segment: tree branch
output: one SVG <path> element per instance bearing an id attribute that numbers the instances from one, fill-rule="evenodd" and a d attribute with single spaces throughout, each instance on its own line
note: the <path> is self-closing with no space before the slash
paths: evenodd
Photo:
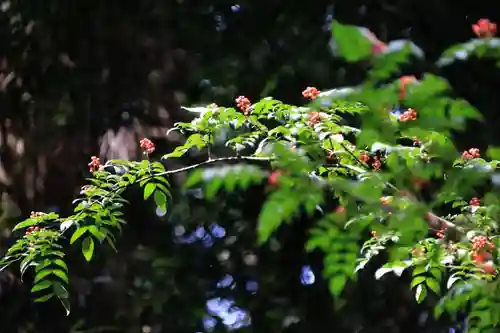
<path id="1" fill-rule="evenodd" d="M 154 175 L 156 176 L 160 176 L 174 174 L 188 171 L 206 165 L 213 164 L 221 162 L 245 160 L 248 161 L 270 161 L 274 159 L 270 157 L 241 156 L 232 156 L 230 157 L 225 157 L 210 159 L 200 163 L 195 164 L 185 167 L 173 170 L 168 170 Z M 145 179 L 141 179 L 141 181 Z"/>
<path id="2" fill-rule="evenodd" d="M 453 223 L 445 219 L 438 216 L 431 212 L 427 212 L 425 219 L 427 221 L 429 228 L 437 230 L 445 229 L 453 233 L 457 237 L 461 232 L 457 226 Z M 410 198 L 414 200 L 418 199 L 412 194 L 406 191 L 401 191 L 395 186 L 389 182 L 386 182 L 386 186 L 390 188 L 397 193 Z M 341 145 L 349 155 L 355 159 L 357 163 L 366 168 L 367 167 L 366 163 L 363 163 L 345 144 L 341 143 Z"/>

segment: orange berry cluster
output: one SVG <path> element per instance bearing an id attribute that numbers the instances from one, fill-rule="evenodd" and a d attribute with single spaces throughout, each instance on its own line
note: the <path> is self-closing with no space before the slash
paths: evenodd
<path id="1" fill-rule="evenodd" d="M 496 35 L 497 31 L 497 26 L 496 24 L 491 22 L 487 19 L 479 19 L 476 24 L 472 25 L 472 29 L 475 35 L 480 38 L 488 37 L 492 37 Z"/>
<path id="2" fill-rule="evenodd" d="M 92 174 L 93 173 L 99 170 L 101 165 L 100 163 L 100 159 L 95 156 L 93 156 L 91 157 L 91 161 L 92 162 L 88 163 L 89 170 Z"/>
<path id="3" fill-rule="evenodd" d="M 307 87 L 302 93 L 303 97 L 313 100 L 317 98 L 317 97 L 320 93 L 320 92 L 317 88 L 313 87 Z"/>
<path id="4" fill-rule="evenodd" d="M 146 138 L 140 140 L 140 148 L 143 149 L 145 154 L 150 154 L 154 152 L 155 151 L 155 147 L 154 143 L 150 140 Z"/>
<path id="5" fill-rule="evenodd" d="M 399 116 L 399 120 L 403 122 L 412 121 L 417 119 L 417 113 L 414 109 L 410 108 L 408 110 Z"/>
<path id="6" fill-rule="evenodd" d="M 476 158 L 481 158 L 480 151 L 478 148 L 472 148 L 467 151 L 464 151 L 462 155 L 462 158 L 465 160 L 470 160 Z"/>
<path id="7" fill-rule="evenodd" d="M 244 114 L 246 116 L 248 116 L 250 113 L 251 102 L 250 101 L 247 97 L 243 96 L 239 96 L 239 97 L 235 99 L 237 106 Z"/>
<path id="8" fill-rule="evenodd" d="M 480 206 L 481 204 L 481 202 L 479 198 L 475 197 L 471 199 L 469 203 L 470 206 Z"/>

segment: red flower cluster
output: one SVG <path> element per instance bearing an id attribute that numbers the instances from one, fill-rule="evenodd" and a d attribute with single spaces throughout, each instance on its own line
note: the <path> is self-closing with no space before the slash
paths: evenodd
<path id="1" fill-rule="evenodd" d="M 380 54 L 387 50 L 388 48 L 387 44 L 379 40 L 378 40 L 373 44 L 372 49 L 372 54 L 375 55 L 375 56 Z"/>
<path id="2" fill-rule="evenodd" d="M 481 157 L 480 152 L 480 150 L 476 148 L 472 148 L 467 151 L 464 151 L 462 155 L 462 158 L 465 160 L 470 160 L 475 158 L 479 158 Z"/>
<path id="3" fill-rule="evenodd" d="M 344 213 L 345 211 L 345 207 L 343 206 L 337 206 L 335 210 L 336 213 Z"/>
<path id="4" fill-rule="evenodd" d="M 476 197 L 475 197 L 471 199 L 469 203 L 470 206 L 480 206 L 481 204 L 480 199 Z"/>
<path id="5" fill-rule="evenodd" d="M 481 264 L 485 262 L 489 259 L 490 255 L 488 252 L 484 252 L 480 253 L 473 253 L 472 258 L 476 263 L 477 264 Z"/>
<path id="6" fill-rule="evenodd" d="M 370 155 L 367 153 L 363 153 L 359 156 L 361 157 L 359 158 L 361 162 L 366 163 L 368 163 L 370 159 Z"/>
<path id="7" fill-rule="evenodd" d="M 34 232 L 41 230 L 41 228 L 40 227 L 32 226 L 28 228 L 27 229 L 25 233 L 27 235 L 31 234 Z M 44 215 L 44 213 L 40 212 L 36 212 L 32 211 L 30 214 L 30 219 L 33 219 L 38 218 Z"/>
<path id="8" fill-rule="evenodd" d="M 491 22 L 487 19 L 479 19 L 476 24 L 472 25 L 472 29 L 475 35 L 480 38 L 487 37 L 492 37 L 496 35 L 497 31 L 497 26 L 496 24 Z"/>
<path id="9" fill-rule="evenodd" d="M 145 154 L 150 154 L 154 152 L 155 151 L 155 147 L 154 143 L 150 140 L 146 138 L 140 140 L 140 148 L 143 149 Z"/>
<path id="10" fill-rule="evenodd" d="M 320 92 L 317 88 L 313 87 L 307 87 L 302 93 L 302 95 L 306 98 L 313 100 L 320 94 Z"/>
<path id="11" fill-rule="evenodd" d="M 25 233 L 27 235 L 32 234 L 34 232 L 39 231 L 42 229 L 39 227 L 32 226 L 28 228 L 27 229 Z"/>
<path id="12" fill-rule="evenodd" d="M 380 41 L 374 33 L 370 31 L 366 31 L 365 33 L 364 31 L 365 37 L 367 37 L 372 43 L 372 53 L 375 57 L 388 49 L 388 45 L 381 41 Z"/>
<path id="13" fill-rule="evenodd" d="M 33 219 L 38 218 L 44 215 L 44 213 L 40 212 L 36 212 L 32 211 L 30 214 L 30 219 Z"/>
<path id="14" fill-rule="evenodd" d="M 444 225 L 436 234 L 437 237 L 441 239 L 444 238 L 446 232 L 447 226 L 448 225 Z"/>
<path id="15" fill-rule="evenodd" d="M 483 251 L 487 252 L 493 250 L 495 247 L 493 243 L 489 241 L 487 237 L 482 235 L 478 236 L 475 236 L 472 240 L 472 249 L 475 254 L 477 254 Z"/>
<path id="16" fill-rule="evenodd" d="M 410 108 L 408 110 L 399 116 L 399 120 L 404 122 L 408 121 L 412 121 L 417 119 L 417 113 L 414 109 Z"/>
<path id="17" fill-rule="evenodd" d="M 91 161 L 88 165 L 90 173 L 93 173 L 99 170 L 101 165 L 100 163 L 100 159 L 95 156 L 93 156 L 91 157 Z"/>
<path id="18" fill-rule="evenodd" d="M 250 100 L 247 97 L 243 96 L 239 96 L 239 97 L 235 99 L 237 106 L 245 115 L 246 116 L 248 116 L 250 112 L 250 108 L 251 104 Z"/>
<path id="19" fill-rule="evenodd" d="M 472 240 L 472 247 L 473 253 L 472 258 L 479 267 L 483 269 L 483 271 L 489 274 L 496 274 L 496 269 L 492 260 L 492 256 L 490 252 L 495 248 L 494 244 L 488 240 L 487 236 L 475 236 Z"/>
<path id="20" fill-rule="evenodd" d="M 382 164 L 378 157 L 376 156 L 372 159 L 374 160 L 371 166 L 372 166 L 372 168 L 376 171 L 377 171 L 381 170 Z"/>
<path id="21" fill-rule="evenodd" d="M 321 122 L 322 118 L 320 113 L 318 112 L 311 112 L 309 115 L 309 123 L 308 121 L 309 126 L 313 126 L 318 123 Z"/>
<path id="22" fill-rule="evenodd" d="M 281 176 L 282 172 L 278 170 L 279 171 L 273 171 L 269 177 L 268 180 L 268 184 L 273 186 L 277 186 L 279 181 L 279 177 Z"/>
<path id="23" fill-rule="evenodd" d="M 387 205 L 392 201 L 390 197 L 382 197 L 381 196 L 380 201 L 382 205 Z"/>

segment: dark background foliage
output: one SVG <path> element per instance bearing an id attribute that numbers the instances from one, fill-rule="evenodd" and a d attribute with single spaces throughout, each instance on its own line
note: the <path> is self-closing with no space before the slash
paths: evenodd
<path id="1" fill-rule="evenodd" d="M 423 71 L 432 71 L 449 79 L 457 93 L 476 105 L 486 117 L 485 124 L 470 124 L 469 131 L 456 137 L 460 148 L 479 147 L 500 143 L 496 125 L 499 119 L 498 72 L 493 63 L 473 60 L 438 70 L 432 64 L 446 46 L 472 38 L 471 25 L 484 16 L 498 22 L 492 2 L 418 1 L 268 1 L 139 1 L 134 2 L 85 0 L 40 2 L 13 0 L 1 3 L 0 24 L 0 189 L 2 193 L 0 249 L 8 246 L 11 226 L 33 210 L 69 213 L 72 200 L 87 175 L 86 163 L 91 155 L 109 158 L 140 159 L 136 144 L 141 137 L 150 137 L 166 152 L 183 139 L 174 137 L 165 140 L 165 132 L 174 122 L 189 118 L 178 106 L 200 103 L 232 104 L 235 96 L 246 95 L 253 100 L 270 95 L 291 103 L 302 103 L 300 92 L 310 84 L 322 89 L 358 84 L 363 79 L 364 65 L 348 65 L 332 57 L 328 48 L 329 23 L 334 17 L 342 22 L 370 27 L 382 41 L 408 37 L 425 50 L 427 58 L 404 69 L 417 76 Z M 32 304 L 28 288 L 13 271 L 0 272 L 0 332 L 77 332 L 76 323 L 92 332 L 201 332 L 207 298 L 228 297 L 250 312 L 252 323 L 241 331 L 274 332 L 334 331 L 339 332 L 437 332 L 438 326 L 428 315 L 429 304 L 416 306 L 405 281 L 386 280 L 375 282 L 368 271 L 346 293 L 347 304 L 334 303 L 321 276 L 322 257 L 318 254 L 306 255 L 303 249 L 309 222 L 305 219 L 278 234 L 274 247 L 255 247 L 255 219 L 266 189 L 258 188 L 224 203 L 203 204 L 192 198 L 167 223 L 138 198 L 127 212 L 128 226 L 119 245 L 118 255 L 102 248 L 96 264 L 84 265 L 80 253 L 71 253 L 73 313 L 65 318 L 59 304 Z M 315 273 L 315 283 L 306 286 L 299 278 L 305 264 Z M 225 228 L 225 237 L 211 238 L 206 235 L 214 221 Z M 188 242 L 180 242 L 173 236 L 183 228 L 198 234 Z M 228 273 L 236 282 L 226 289 L 215 286 Z M 258 281 L 258 291 L 247 290 L 248 281 Z M 206 225 L 204 236 L 197 226 Z M 225 331 L 223 324 L 214 329 Z"/>

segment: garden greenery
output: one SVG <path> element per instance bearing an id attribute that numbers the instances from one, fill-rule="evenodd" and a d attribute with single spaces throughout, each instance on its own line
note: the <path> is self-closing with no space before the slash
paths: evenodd
<path id="1" fill-rule="evenodd" d="M 400 68 L 414 56 L 415 44 L 403 41 L 392 48 L 373 38 L 367 38 L 366 30 L 334 22 L 332 28 L 337 54 L 349 62 L 367 61 L 372 65 L 365 81 L 358 86 L 321 92 L 312 86 L 302 92 L 308 103 L 303 106 L 289 105 L 270 97 L 254 103 L 242 95 L 236 100 L 237 108 L 213 105 L 185 109 L 198 114 L 192 122 L 176 124 L 175 129 L 187 136 L 186 143 L 161 158 L 166 160 L 179 158 L 193 150 L 206 153 L 206 161 L 174 170 L 166 169 L 164 163 L 149 158 L 156 148 L 147 138 L 139 142 L 146 158 L 139 162 L 114 160 L 102 164 L 95 156 L 89 164 L 91 173 L 90 184 L 83 187 L 72 216 L 62 217 L 54 213 L 34 213 L 13 229 L 25 232 L 10 248 L 1 262 L 2 268 L 19 262 L 21 275 L 34 268 L 32 292 L 39 303 L 57 296 L 69 314 L 70 308 L 68 269 L 65 260 L 66 245 L 79 246 L 86 261 L 92 261 L 97 244 L 104 243 L 115 249 L 116 238 L 127 225 L 122 208 L 130 203 L 123 197 L 127 188 L 140 186 L 145 200 L 152 200 L 160 211 L 169 212 L 174 202 L 171 175 L 178 173 L 188 173 L 185 189 L 201 189 L 204 201 L 216 199 L 221 192 L 244 191 L 251 186 L 266 183 L 269 190 L 257 221 L 258 243 L 264 246 L 274 232 L 304 212 L 317 219 L 311 229 L 306 251 L 321 250 L 324 254 L 324 276 L 328 278 L 332 297 L 340 298 L 344 287 L 373 258 L 383 252 L 389 254 L 388 261 L 376 271 L 375 278 L 379 279 L 386 274 L 400 275 L 405 271 L 410 272 L 416 302 L 421 302 L 432 293 L 441 297 L 434 314 L 468 310 L 470 329 L 481 331 L 500 324 L 500 299 L 495 295 L 500 286 L 497 277 L 500 206 L 498 192 L 500 148 L 490 147 L 485 155 L 474 146 L 461 153 L 454 146 L 451 134 L 464 129 L 468 120 L 481 120 L 481 114 L 466 101 L 453 95 L 447 80 L 427 72 L 418 79 L 413 76 L 401 76 Z M 498 57 L 500 41 L 491 34 L 477 33 L 479 38 L 448 49 L 436 63 L 441 66 L 470 57 Z M 214 156 L 213 149 L 222 136 L 233 154 Z M 338 203 L 335 210 L 326 210 L 325 202 L 333 200 Z M 421 189 L 433 184 L 432 193 L 423 195 Z"/>

